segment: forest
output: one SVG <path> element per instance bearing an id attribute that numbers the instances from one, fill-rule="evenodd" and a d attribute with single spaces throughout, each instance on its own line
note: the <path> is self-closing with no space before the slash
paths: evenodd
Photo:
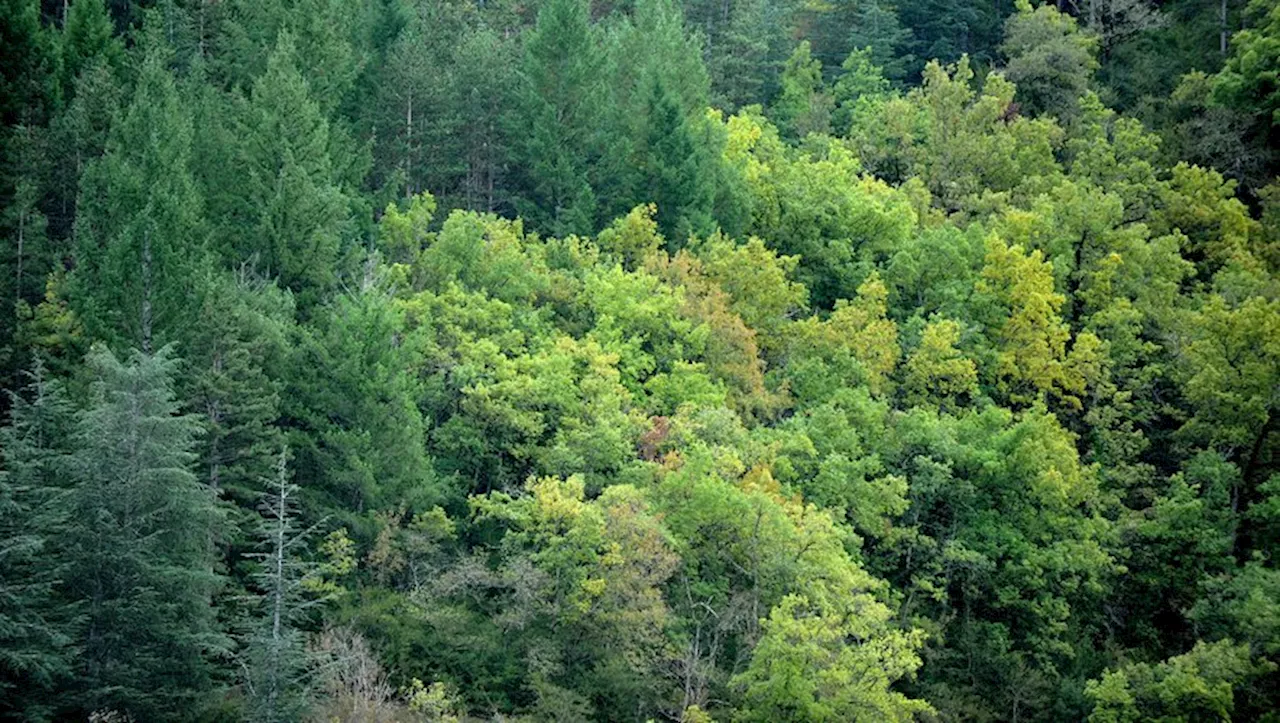
<path id="1" fill-rule="evenodd" d="M 1280 723 L 1280 0 L 0 0 L 0 720 L 348 722 L 574 721 Z"/>

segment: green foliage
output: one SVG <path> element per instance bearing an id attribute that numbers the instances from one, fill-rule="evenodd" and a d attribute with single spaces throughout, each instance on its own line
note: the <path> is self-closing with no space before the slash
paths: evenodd
<path id="1" fill-rule="evenodd" d="M 68 629 L 75 620 L 75 609 L 57 605 L 52 593 L 66 569 L 62 537 L 69 529 L 65 478 L 72 411 L 59 382 L 47 378 L 47 371 L 38 362 L 23 389 L 10 397 L 10 423 L 0 431 L 5 471 L 0 472 L 0 629 L 0 685 L 6 702 L 0 708 L 0 716 L 39 719 L 48 715 L 51 701 L 44 697 L 70 673 L 74 654 Z"/>
<path id="2" fill-rule="evenodd" d="M 133 96 L 109 133 L 104 155 L 86 167 L 81 182 L 75 237 L 78 262 L 71 277 L 73 305 L 91 335 L 117 344 L 151 349 L 180 338 L 181 331 L 189 326 L 200 303 L 200 279 L 207 262 L 207 237 L 202 198 L 190 170 L 192 122 L 166 65 L 166 50 L 154 40 L 147 50 Z"/>
<path id="3" fill-rule="evenodd" d="M 181 415 L 171 386 L 176 363 L 167 347 L 153 356 L 135 352 L 126 363 L 99 347 L 89 355 L 95 376 L 92 404 L 77 415 L 71 464 L 75 483 L 67 504 L 72 517 L 92 523 L 74 526 L 68 535 L 69 566 L 62 582 L 68 600 L 80 606 L 85 620 L 77 630 L 76 682 L 69 697 L 59 702 L 70 710 L 89 711 L 113 708 L 142 718 L 183 716 L 206 702 L 213 685 L 213 657 L 227 645 L 218 629 L 210 599 L 222 581 L 214 566 L 214 546 L 224 526 L 212 492 L 190 472 L 198 423 L 193 417 Z"/>
<path id="4" fill-rule="evenodd" d="M 785 64 L 780 80 L 781 90 L 771 107 L 771 113 L 783 134 L 791 139 L 802 138 L 810 133 L 824 133 L 829 131 L 832 102 L 823 85 L 821 61 L 812 58 L 808 41 L 802 41 Z"/>
<path id="5" fill-rule="evenodd" d="M 232 233 L 243 233 L 222 250 L 230 258 L 248 259 L 257 254 L 266 270 L 279 277 L 281 284 L 297 293 L 303 305 L 314 304 L 334 282 L 348 220 L 349 207 L 331 155 L 330 127 L 300 70 L 293 36 L 284 31 L 267 61 L 266 71 L 254 82 L 241 132 L 242 152 L 236 160 L 246 170 L 235 187 L 237 219 L 224 219 Z"/>
<path id="6" fill-rule="evenodd" d="M 599 123 L 603 93 L 596 34 L 589 23 L 587 3 L 582 0 L 549 0 L 538 10 L 538 20 L 525 39 L 519 95 L 523 109 L 521 115 L 528 125 L 517 133 L 520 144 L 514 157 L 527 192 L 517 203 L 517 210 L 532 222 L 554 234 L 588 233 L 595 221 L 597 201 L 587 169 L 600 158 L 602 150 Z"/>
<path id="7" fill-rule="evenodd" d="M 1211 644 L 1197 643 L 1193 650 L 1155 665 L 1136 663 L 1105 674 L 1100 680 L 1090 681 L 1085 691 L 1095 704 L 1088 721 L 1100 723 L 1147 720 L 1176 722 L 1208 719 L 1230 720 L 1234 709 L 1234 689 L 1260 673 L 1273 668 L 1273 664 L 1251 662 L 1247 646 L 1235 646 L 1229 640 Z"/>
<path id="8" fill-rule="evenodd" d="M 920 644 L 920 637 L 895 632 L 873 643 L 849 644 L 849 640 L 868 641 L 876 627 L 884 625 L 888 610 L 871 602 L 835 610 L 814 609 L 804 597 L 788 596 L 772 611 L 767 621 L 762 621 L 763 635 L 753 654 L 752 663 L 738 680 L 745 687 L 743 720 L 769 720 L 823 721 L 835 719 L 858 721 L 909 721 L 931 709 L 927 704 L 888 689 L 895 679 L 913 673 L 920 662 L 912 649 Z"/>
<path id="9" fill-rule="evenodd" d="M 1280 436 L 1275 433 L 1280 372 L 1280 222 L 1271 103 L 1276 5 L 1092 0 L 1073 4 L 855 0 L 485 0 L 267 0 L 0 2 L 0 239 L 0 418 L 0 717 L 27 720 L 1023 720 L 1269 720 L 1279 701 Z"/>
<path id="10" fill-rule="evenodd" d="M 1029 113 L 1053 115 L 1063 121 L 1071 120 L 1077 100 L 1083 95 L 1098 64 L 1094 57 L 1097 42 L 1095 38 L 1078 30 L 1075 19 L 1047 4 L 1034 9 L 1028 0 L 1018 2 L 1018 11 L 1006 21 L 1004 40 L 999 49 L 1008 59 L 1004 73 L 1018 88 L 1018 104 Z"/>
<path id="11" fill-rule="evenodd" d="M 1280 121 L 1280 99 L 1275 90 L 1275 79 L 1280 69 L 1280 5 L 1268 0 L 1251 0 L 1246 12 L 1250 22 L 1248 27 L 1232 36 L 1230 54 L 1222 71 L 1216 78 L 1214 94 L 1218 100 L 1256 116 L 1260 121 L 1273 127 Z"/>

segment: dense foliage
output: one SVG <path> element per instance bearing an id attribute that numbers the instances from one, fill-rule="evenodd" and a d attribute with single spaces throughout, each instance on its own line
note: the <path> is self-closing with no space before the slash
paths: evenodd
<path id="1" fill-rule="evenodd" d="M 948 0 L 538 0 L 0 0 L 0 386 L 0 720 L 69 720 L 1168 721 L 1277 720 L 1280 700 L 1280 225 L 1280 2 L 1091 0 L 1042 4 Z"/>

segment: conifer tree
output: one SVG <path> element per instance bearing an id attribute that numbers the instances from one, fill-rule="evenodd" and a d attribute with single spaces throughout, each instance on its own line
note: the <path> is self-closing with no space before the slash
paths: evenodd
<path id="1" fill-rule="evenodd" d="M 659 227 L 671 245 L 680 246 L 690 235 L 710 233 L 712 224 L 711 208 L 715 193 L 713 159 L 709 149 L 699 143 L 691 122 L 685 118 L 677 99 L 661 79 L 656 79 L 653 84 L 648 111 L 648 125 L 639 165 L 642 199 L 656 204 Z"/>
<path id="2" fill-rule="evenodd" d="M 75 227 L 77 264 L 73 277 L 72 303 L 92 336 L 149 351 L 175 339 L 191 322 L 193 309 L 199 309 L 199 279 L 207 263 L 206 237 L 201 198 L 189 168 L 193 126 L 166 65 L 170 53 L 154 32 L 147 36 L 145 54 L 133 98 L 111 129 L 104 155 L 88 165 L 81 182 L 79 210 Z"/>
<path id="3" fill-rule="evenodd" d="M 732 4 L 731 18 L 722 34 L 713 40 L 708 64 L 717 106 L 732 110 L 764 100 L 764 91 L 772 69 L 770 65 L 771 31 L 777 32 L 770 20 L 764 0 L 738 0 Z"/>
<path id="4" fill-rule="evenodd" d="M 49 379 L 38 360 L 21 392 L 10 394 L 10 422 L 0 432 L 3 468 L 0 472 L 0 719 L 40 719 L 47 715 L 53 687 L 70 671 L 72 652 L 69 643 L 75 621 L 73 608 L 61 604 L 54 592 L 56 581 L 64 573 L 61 540 L 69 520 L 65 506 L 66 447 L 70 431 L 71 409 L 58 382 Z"/>
<path id="5" fill-rule="evenodd" d="M 273 377 L 288 350 L 286 336 L 291 330 L 292 305 L 288 295 L 242 271 L 234 276 L 230 274 L 214 277 L 199 314 L 197 327 L 187 340 L 188 372 L 183 375 L 181 386 L 189 411 L 200 417 L 205 429 L 200 439 L 198 476 L 228 502 L 250 514 L 265 490 L 262 482 L 270 478 L 276 454 L 283 442 L 281 431 L 276 425 L 279 415 L 279 384 Z"/>
<path id="6" fill-rule="evenodd" d="M 68 532 L 69 570 L 63 581 L 68 597 L 83 607 L 84 625 L 77 640 L 76 691 L 68 702 L 82 714 L 107 708 L 147 720 L 182 718 L 197 710 L 212 687 L 212 656 L 225 647 L 210 600 L 222 581 L 214 566 L 214 543 L 223 533 L 212 490 L 199 482 L 191 471 L 198 420 L 181 414 L 171 385 L 178 363 L 167 346 L 152 356 L 135 351 L 125 363 L 100 346 L 90 353 L 89 364 L 96 377 L 92 403 L 77 415 L 71 464 L 76 483 L 68 503 L 73 524 Z"/>
<path id="7" fill-rule="evenodd" d="M 315 302 L 335 280 L 337 261 L 348 221 L 349 205 L 330 154 L 331 145 L 330 126 L 300 71 L 293 36 L 283 31 L 262 75 L 254 83 L 242 136 L 242 162 L 245 173 L 238 188 L 238 207 L 247 217 L 247 227 L 233 249 L 223 250 L 242 262 L 258 256 L 269 272 L 279 276 L 282 285 L 296 292 L 303 306 Z"/>
<path id="8" fill-rule="evenodd" d="M 113 24 L 104 0 L 76 0 L 67 5 L 58 47 L 60 56 L 59 81 L 62 94 L 68 100 L 74 95 L 76 79 L 87 69 L 101 63 L 112 70 L 120 68 L 124 60 L 124 48 L 120 38 L 115 36 Z"/>
<path id="9" fill-rule="evenodd" d="M 809 133 L 824 133 L 830 131 L 830 119 L 833 103 L 823 84 L 821 61 L 812 57 L 809 42 L 802 40 L 786 63 L 782 74 L 780 94 L 772 106 L 772 116 L 783 133 L 792 138 L 802 138 Z"/>
<path id="10" fill-rule="evenodd" d="M 55 52 L 49 37 L 40 25 L 40 4 L 32 0 L 4 0 L 0 5 L 0 128 L 21 123 L 33 124 L 43 121 L 46 102 L 51 99 L 50 80 L 55 67 Z"/>
<path id="11" fill-rule="evenodd" d="M 589 233 L 595 222 L 597 199 L 587 171 L 599 157 L 602 89 L 595 35 L 590 25 L 586 0 L 550 0 L 540 8 L 536 24 L 526 37 L 521 82 L 521 113 L 512 134 L 523 141 L 515 158 L 519 177 L 517 208 L 534 226 L 551 234 Z"/>
<path id="12" fill-rule="evenodd" d="M 308 704 L 308 658 L 304 636 L 298 626 L 308 607 L 305 584 L 309 569 L 302 560 L 308 536 L 307 531 L 297 528 L 299 490 L 289 479 L 287 448 L 281 448 L 276 461 L 275 477 L 262 501 L 257 535 L 261 551 L 252 555 L 261 562 L 253 581 L 261 594 L 259 617 L 249 638 L 244 662 L 248 703 L 246 720 L 265 723 L 280 723 L 300 720 Z"/>

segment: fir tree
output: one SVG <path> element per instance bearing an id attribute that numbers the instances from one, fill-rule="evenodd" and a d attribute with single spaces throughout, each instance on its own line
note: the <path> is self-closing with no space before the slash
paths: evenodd
<path id="1" fill-rule="evenodd" d="M 0 473 L 0 719 L 40 720 L 47 714 L 54 684 L 62 683 L 70 668 L 72 653 L 69 643 L 75 622 L 74 609 L 61 603 L 55 595 L 55 583 L 64 572 L 60 537 L 67 532 L 68 517 L 65 504 L 66 447 L 71 425 L 71 408 L 58 383 L 48 378 L 38 360 L 21 393 L 10 393 L 10 423 L 0 431 L 0 448 L 3 452 L 3 469 Z"/>
<path id="2" fill-rule="evenodd" d="M 89 363 L 96 376 L 92 403 L 77 415 L 72 467 L 76 483 L 69 500 L 73 524 L 68 533 L 69 570 L 64 580 L 67 594 L 84 608 L 85 624 L 77 641 L 77 690 L 70 703 L 82 713 L 109 708 L 144 719 L 175 719 L 191 715 L 212 688 L 212 656 L 225 647 L 210 601 L 222 578 L 214 569 L 214 541 L 222 535 L 222 521 L 212 491 L 191 473 L 198 420 L 181 414 L 171 386 L 177 363 L 168 346 L 152 356 L 135 351 L 126 364 L 100 346 L 90 354 Z"/>
<path id="3" fill-rule="evenodd" d="M 257 533 L 261 551 L 252 555 L 261 562 L 253 581 L 261 594 L 259 616 L 249 637 L 244 664 L 248 708 L 245 719 L 256 722 L 275 723 L 300 720 L 307 706 L 309 661 L 303 633 L 299 628 L 309 604 L 305 583 L 311 568 L 301 559 L 306 549 L 308 530 L 300 530 L 297 525 L 298 487 L 289 481 L 288 452 L 283 447 L 277 457 L 274 480 L 260 507 L 261 516 Z"/>
<path id="4" fill-rule="evenodd" d="M 115 36 L 112 21 L 103 0 L 76 0 L 67 6 L 58 46 L 60 56 L 59 81 L 62 94 L 68 100 L 74 96 L 76 80 L 88 68 L 100 64 L 114 70 L 122 67 L 124 59 L 123 42 Z"/>
<path id="5" fill-rule="evenodd" d="M 596 39 L 590 25 L 586 0 L 550 0 L 539 9 L 537 23 L 526 39 L 521 92 L 522 111 L 512 132 L 523 141 L 516 157 L 516 168 L 521 172 L 517 209 L 536 226 L 553 234 L 588 233 L 595 222 L 597 200 L 587 170 L 599 157 L 602 90 Z"/>
<path id="6" fill-rule="evenodd" d="M 168 50 L 154 34 L 147 36 L 147 48 L 133 98 L 111 130 L 104 155 L 90 164 L 82 178 L 76 227 L 77 265 L 73 278 L 73 304 L 93 336 L 149 351 L 175 339 L 191 323 L 193 310 L 198 309 L 199 280 L 207 262 L 206 237 L 201 198 L 189 168 L 192 125 L 167 66 Z"/>
<path id="7" fill-rule="evenodd" d="M 642 175 L 641 188 L 645 200 L 656 204 L 659 227 L 671 246 L 680 246 L 692 235 L 709 233 L 712 226 L 710 213 L 715 191 L 713 184 L 715 179 L 710 152 L 699 141 L 677 98 L 666 86 L 660 78 L 653 83 L 648 110 L 648 127 L 638 168 Z"/>
<path id="8" fill-rule="evenodd" d="M 270 272 L 279 276 L 282 285 L 293 290 L 304 305 L 316 302 L 332 284 L 348 216 L 348 199 L 340 186 L 331 155 L 330 126 L 299 69 L 293 36 L 283 31 L 263 73 L 254 84 L 242 137 L 242 162 L 245 173 L 238 185 L 237 204 L 249 225 L 234 248 L 224 250 L 240 261 L 259 257 Z"/>

